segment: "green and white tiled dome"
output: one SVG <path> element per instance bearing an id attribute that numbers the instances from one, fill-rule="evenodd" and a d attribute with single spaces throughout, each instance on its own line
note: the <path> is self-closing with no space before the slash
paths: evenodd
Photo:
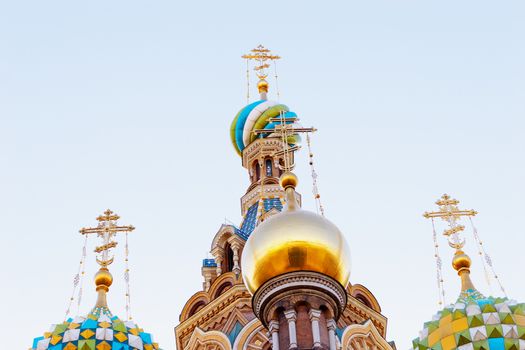
<path id="1" fill-rule="evenodd" d="M 79 317 L 71 318 L 60 324 L 52 325 L 49 331 L 45 332 L 43 336 L 35 338 L 32 346 L 29 350 L 159 350 L 158 344 L 154 342 L 151 334 L 146 332 L 132 321 L 124 321 L 113 315 L 107 307 L 96 307 L 85 317 Z"/>
<path id="2" fill-rule="evenodd" d="M 454 349 L 465 350 L 520 350 L 525 349 L 525 304 L 504 298 L 485 297 L 475 289 L 469 289 L 462 292 L 455 304 L 448 306 L 436 314 L 431 321 L 425 323 L 419 337 L 413 340 L 413 350 L 450 350 Z"/>
<path id="3" fill-rule="evenodd" d="M 113 258 L 108 255 L 109 250 L 117 246 L 117 242 L 112 239 L 117 232 L 130 232 L 134 230 L 134 226 L 119 226 L 116 222 L 120 217 L 109 209 L 97 218 L 98 226 L 90 228 L 82 228 L 79 233 L 86 234 L 96 234 L 103 239 L 104 244 L 95 248 L 95 252 L 100 253 L 96 260 L 100 267 L 94 278 L 95 285 L 98 296 L 95 306 L 86 317 L 78 316 L 74 318 L 70 318 L 59 324 L 52 325 L 50 329 L 41 336 L 33 339 L 32 347 L 28 350 L 160 350 L 158 344 L 154 342 L 151 334 L 146 332 L 132 321 L 124 321 L 113 315 L 107 305 L 107 294 L 113 282 L 113 277 L 107 267 L 113 262 Z M 85 265 L 86 247 L 84 243 L 82 258 L 80 262 L 79 273 L 75 277 L 75 289 L 79 281 L 81 268 Z M 129 270 L 126 266 L 125 278 L 128 282 Z M 126 263 L 128 245 L 126 239 Z"/>

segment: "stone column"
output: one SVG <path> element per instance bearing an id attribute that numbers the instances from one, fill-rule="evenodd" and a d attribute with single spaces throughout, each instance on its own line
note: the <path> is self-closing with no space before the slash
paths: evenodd
<path id="1" fill-rule="evenodd" d="M 216 270 L 217 276 L 220 276 L 222 273 L 222 257 L 215 257 L 215 259 L 217 266 Z"/>
<path id="2" fill-rule="evenodd" d="M 299 348 L 298 347 L 297 342 L 296 323 L 297 315 L 295 310 L 289 310 L 284 312 L 284 314 L 288 322 L 289 332 L 289 343 L 290 341 L 289 348 L 290 350 Z"/>
<path id="3" fill-rule="evenodd" d="M 335 332 L 337 325 L 336 327 L 336 323 L 334 319 L 329 319 L 327 322 L 328 331 L 329 335 L 329 349 L 332 350 L 336 350 L 337 347 L 336 342 L 336 336 Z"/>
<path id="4" fill-rule="evenodd" d="M 275 350 L 279 350 L 279 322 L 275 320 L 271 320 L 269 324 L 269 331 L 271 335 L 272 349 Z"/>
<path id="5" fill-rule="evenodd" d="M 320 330 L 319 319 L 321 315 L 321 310 L 311 309 L 310 308 L 309 315 L 311 322 L 311 324 L 313 340 L 313 347 L 314 349 L 319 348 L 321 348 Z"/>
<path id="6" fill-rule="evenodd" d="M 206 275 L 204 285 L 204 289 L 206 292 L 210 289 L 211 285 L 211 277 L 207 276 Z"/>
<path id="7" fill-rule="evenodd" d="M 204 277 L 203 289 L 207 292 L 210 288 L 213 277 L 216 275 L 216 268 L 211 266 L 203 266 L 201 269 L 202 276 Z"/>
<path id="8" fill-rule="evenodd" d="M 231 244 L 231 248 L 233 253 L 233 261 L 234 265 L 232 271 L 236 274 L 234 275 L 238 276 L 240 275 L 240 271 L 239 256 L 240 245 L 236 242 Z"/>

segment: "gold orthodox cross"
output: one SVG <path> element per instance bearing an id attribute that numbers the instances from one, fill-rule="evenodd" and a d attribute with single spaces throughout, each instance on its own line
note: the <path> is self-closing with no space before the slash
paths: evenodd
<path id="1" fill-rule="evenodd" d="M 94 251 L 100 254 L 100 260 L 97 256 L 97 262 L 101 267 L 106 267 L 112 263 L 114 259 L 113 257 L 109 258 L 109 250 L 117 246 L 117 242 L 113 240 L 117 233 L 124 233 L 133 231 L 135 229 L 132 225 L 122 226 L 118 226 L 117 221 L 120 217 L 108 209 L 104 213 L 104 214 L 97 217 L 98 225 L 92 228 L 83 228 L 79 231 L 82 235 L 89 234 L 95 234 L 102 239 L 103 243 L 102 245 L 96 247 Z"/>
<path id="2" fill-rule="evenodd" d="M 462 210 L 458 208 L 459 201 L 450 197 L 449 195 L 445 194 L 435 203 L 439 206 L 439 210 L 435 212 L 426 212 L 422 215 L 426 218 L 440 218 L 448 223 L 449 227 L 443 233 L 448 239 L 449 245 L 459 251 L 465 244 L 465 240 L 460 238 L 459 233 L 463 231 L 465 227 L 457 222 L 463 217 L 470 217 L 474 216 L 478 213 L 473 210 Z"/>
<path id="3" fill-rule="evenodd" d="M 272 55 L 270 50 L 266 48 L 262 45 L 260 45 L 250 51 L 251 53 L 240 56 L 245 59 L 256 61 L 258 64 L 254 69 L 258 78 L 263 81 L 268 75 L 265 70 L 271 66 L 266 61 L 272 61 L 280 59 L 281 57 L 277 55 Z"/>

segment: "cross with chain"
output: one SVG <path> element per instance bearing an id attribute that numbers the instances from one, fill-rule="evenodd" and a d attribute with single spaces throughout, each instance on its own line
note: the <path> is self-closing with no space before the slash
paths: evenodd
<path id="1" fill-rule="evenodd" d="M 91 234 L 95 234 L 102 239 L 103 243 L 102 245 L 96 247 L 94 251 L 100 254 L 100 260 L 97 256 L 97 262 L 101 267 L 106 267 L 112 263 L 114 259 L 114 257 L 109 258 L 109 250 L 117 246 L 117 242 L 113 240 L 117 233 L 124 233 L 133 231 L 136 228 L 131 225 L 123 226 L 118 226 L 117 221 L 120 217 L 108 209 L 103 214 L 96 218 L 99 223 L 96 227 L 88 228 L 83 228 L 79 231 L 82 235 Z"/>
<path id="2" fill-rule="evenodd" d="M 460 238 L 459 234 L 463 231 L 465 227 L 457 222 L 463 217 L 473 217 L 478 213 L 473 210 L 462 210 L 458 208 L 459 201 L 450 197 L 449 195 L 445 194 L 435 203 L 439 206 L 439 211 L 433 212 L 426 212 L 422 215 L 426 218 L 440 218 L 443 220 L 448 222 L 449 228 L 442 233 L 448 238 L 448 242 L 451 247 L 459 251 L 465 244 L 465 240 Z"/>
<path id="3" fill-rule="evenodd" d="M 258 45 L 255 49 L 252 49 L 250 54 L 246 54 L 240 57 L 249 60 L 253 60 L 259 63 L 254 69 L 258 78 L 263 81 L 268 75 L 266 69 L 271 66 L 265 62 L 269 60 L 272 61 L 280 59 L 281 57 L 277 55 L 272 55 L 270 50 L 266 48 L 262 45 Z"/>

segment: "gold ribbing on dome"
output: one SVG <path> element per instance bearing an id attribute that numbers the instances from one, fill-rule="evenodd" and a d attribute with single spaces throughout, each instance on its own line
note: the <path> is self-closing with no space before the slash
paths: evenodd
<path id="1" fill-rule="evenodd" d="M 240 56 L 248 61 L 255 61 L 256 66 L 254 68 L 256 74 L 259 80 L 257 86 L 262 99 L 266 99 L 266 94 L 268 91 L 269 85 L 266 79 L 268 76 L 268 68 L 270 68 L 269 61 L 275 61 L 281 58 L 281 57 L 277 55 L 273 55 L 270 50 L 266 48 L 262 45 L 260 45 L 255 48 L 251 50 L 249 54 L 247 54 Z"/>
<path id="2" fill-rule="evenodd" d="M 120 217 L 108 209 L 104 213 L 97 218 L 98 224 L 96 227 L 88 228 L 83 228 L 79 231 L 82 235 L 95 234 L 102 239 L 103 244 L 96 247 L 94 251 L 100 255 L 96 259 L 97 263 L 101 266 L 94 279 L 98 296 L 96 304 L 96 307 L 107 307 L 106 295 L 113 282 L 113 277 L 109 271 L 108 267 L 113 261 L 115 257 L 109 257 L 109 253 L 110 249 L 115 248 L 118 243 L 114 239 L 117 233 L 125 233 L 133 231 L 135 229 L 132 225 L 122 226 L 117 225 L 117 221 Z"/>
<path id="3" fill-rule="evenodd" d="M 457 271 L 462 283 L 462 291 L 470 289 L 475 289 L 470 277 L 471 258 L 462 250 L 465 244 L 465 240 L 460 237 L 460 233 L 464 230 L 464 226 L 459 224 L 459 220 L 463 217 L 472 217 L 478 214 L 473 210 L 463 210 L 458 207 L 459 201 L 450 197 L 449 195 L 445 194 L 436 202 L 440 210 L 433 212 L 424 212 L 423 217 L 431 219 L 440 218 L 448 223 L 449 228 L 443 231 L 443 235 L 447 237 L 449 246 L 455 249 L 455 253 L 452 262 L 453 268 Z"/>

